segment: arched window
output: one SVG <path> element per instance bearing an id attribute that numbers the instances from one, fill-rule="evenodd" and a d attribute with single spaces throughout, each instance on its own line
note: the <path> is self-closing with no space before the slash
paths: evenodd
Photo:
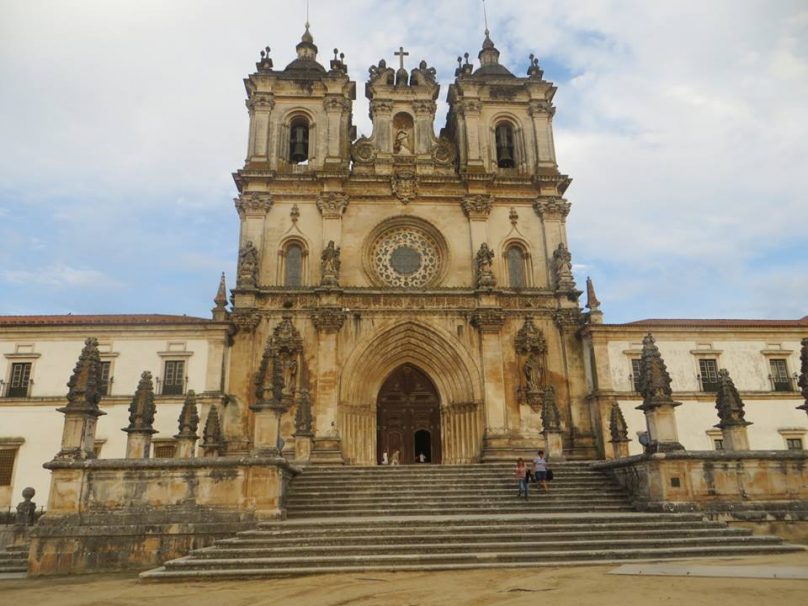
<path id="1" fill-rule="evenodd" d="M 514 133 L 512 125 L 506 122 L 501 122 L 496 126 L 495 133 L 497 160 L 497 164 L 499 168 L 512 168 L 515 166 L 514 143 Z"/>
<path id="2" fill-rule="evenodd" d="M 506 252 L 510 287 L 515 289 L 527 287 L 526 264 L 526 253 L 519 245 L 511 245 Z"/>
<path id="3" fill-rule="evenodd" d="M 291 122 L 289 130 L 290 137 L 289 144 L 289 161 L 293 164 L 299 164 L 307 162 L 309 158 L 309 124 L 305 117 L 297 117 Z"/>
<path id="4" fill-rule="evenodd" d="M 303 249 L 298 243 L 292 243 L 286 248 L 285 255 L 285 259 L 284 286 L 291 287 L 298 287 L 302 286 L 303 267 Z"/>

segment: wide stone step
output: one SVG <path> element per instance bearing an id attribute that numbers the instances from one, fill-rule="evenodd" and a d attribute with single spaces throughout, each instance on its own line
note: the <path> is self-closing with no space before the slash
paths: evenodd
<path id="1" fill-rule="evenodd" d="M 607 547 L 585 550 L 573 550 L 569 549 L 495 552 L 462 551 L 443 553 L 392 554 L 356 556 L 320 555 L 313 558 L 292 556 L 264 558 L 260 557 L 209 558 L 187 557 L 166 562 L 163 568 L 167 571 L 197 570 L 202 571 L 276 570 L 305 569 L 309 564 L 324 571 L 330 568 L 363 569 L 371 565 L 377 570 L 399 570 L 401 566 L 436 567 L 454 564 L 478 565 L 482 563 L 525 564 L 536 565 L 561 562 L 591 562 L 595 561 L 643 558 L 688 558 L 787 553 L 804 550 L 799 546 L 764 543 L 753 543 L 746 545 L 724 545 L 612 549 Z"/>
<path id="2" fill-rule="evenodd" d="M 520 512 L 531 513 L 539 512 L 554 513 L 564 513 L 576 511 L 604 512 L 615 511 L 631 511 L 631 506 L 619 504 L 615 505 L 591 503 L 570 505 L 566 504 L 562 505 L 540 504 L 528 502 L 520 504 L 514 504 L 509 506 L 473 504 L 465 507 L 457 506 L 437 506 L 430 508 L 420 508 L 417 513 L 421 515 L 459 515 L 465 513 L 472 513 L 481 514 L 485 513 L 494 514 L 505 512 L 512 513 Z M 334 516 L 344 514 L 357 517 L 376 516 L 410 516 L 414 512 L 393 508 L 375 508 L 361 509 L 348 507 L 341 509 L 330 507 L 312 507 L 300 508 L 288 512 L 289 518 L 318 517 L 325 515 Z"/>
<path id="3" fill-rule="evenodd" d="M 288 497 L 287 506 L 291 508 L 299 504 L 318 503 L 370 503 L 382 501 L 392 504 L 396 503 L 405 504 L 414 500 L 421 502 L 430 501 L 451 502 L 478 501 L 511 501 L 518 498 L 518 490 L 515 486 L 506 490 L 488 491 L 455 491 L 451 493 L 443 493 L 413 492 L 404 494 L 374 493 L 366 493 L 336 494 L 320 493 L 308 495 L 293 494 Z M 549 501 L 556 501 L 568 499 L 593 499 L 618 500 L 625 501 L 626 495 L 619 491 L 596 491 L 592 492 L 572 490 L 568 491 L 560 490 L 547 493 L 538 490 L 529 492 L 531 497 Z"/>
<path id="4" fill-rule="evenodd" d="M 249 547 L 302 546 L 325 546 L 346 544 L 359 545 L 375 545 L 394 542 L 399 545 L 421 545 L 439 539 L 443 542 L 450 541 L 470 543 L 484 543 L 494 540 L 524 543 L 534 541 L 539 537 L 543 540 L 571 542 L 585 540 L 629 539 L 634 538 L 653 537 L 661 539 L 693 537 L 744 537 L 752 534 L 750 529 L 703 528 L 681 528 L 662 529 L 656 528 L 621 530 L 617 529 L 601 530 L 566 530 L 555 532 L 532 530 L 528 532 L 516 528 L 492 531 L 484 527 L 450 529 L 443 532 L 434 531 L 412 533 L 390 532 L 382 534 L 358 531 L 342 533 L 335 536 L 326 533 L 298 534 L 284 536 L 258 531 L 251 533 L 240 533 L 238 537 L 219 540 L 214 545 L 225 548 L 238 546 Z"/>
<path id="5" fill-rule="evenodd" d="M 533 552 L 567 550 L 629 549 L 642 548 L 672 548 L 700 546 L 755 545 L 781 544 L 780 539 L 776 537 L 754 536 L 712 536 L 714 537 L 636 538 L 580 539 L 576 541 L 560 540 L 545 540 L 541 537 L 534 537 L 532 541 L 457 541 L 427 542 L 419 544 L 405 544 L 398 542 L 391 544 L 380 543 L 371 545 L 350 543 L 328 547 L 328 555 L 359 557 L 392 554 L 402 555 L 427 553 L 432 554 L 451 554 L 468 551 L 483 552 Z M 240 545 L 233 547 L 216 546 L 193 551 L 191 555 L 200 559 L 285 557 L 289 556 L 318 557 L 324 552 L 320 546 L 291 546 L 261 547 Z"/>

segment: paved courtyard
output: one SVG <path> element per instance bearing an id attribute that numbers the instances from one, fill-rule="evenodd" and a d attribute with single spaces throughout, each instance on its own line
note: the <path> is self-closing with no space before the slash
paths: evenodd
<path id="1" fill-rule="evenodd" d="M 802 605 L 808 603 L 808 580 L 782 579 L 628 576 L 611 574 L 618 566 L 553 567 L 549 562 L 546 568 L 509 569 L 432 573 L 377 573 L 323 576 L 263 581 L 236 581 L 205 583 L 140 584 L 134 574 L 80 576 L 26 580 L 0 580 L 0 603 L 42 606 L 140 606 L 144 604 L 182 606 L 265 606 L 291 603 L 296 606 L 383 605 L 387 606 L 526 605 L 578 606 L 613 604 L 624 606 L 646 606 L 650 603 L 695 606 L 725 603 L 735 606 Z M 780 556 L 682 561 L 672 562 L 670 567 L 692 566 L 702 568 L 706 566 L 745 568 L 781 567 L 792 572 L 796 566 L 808 572 L 807 552 Z"/>

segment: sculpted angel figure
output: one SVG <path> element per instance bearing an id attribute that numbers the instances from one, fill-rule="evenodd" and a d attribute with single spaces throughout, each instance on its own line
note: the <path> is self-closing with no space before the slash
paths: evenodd
<path id="1" fill-rule="evenodd" d="M 240 252 L 239 257 L 239 265 L 237 281 L 238 285 L 255 285 L 257 280 L 258 262 L 258 252 L 252 241 L 248 241 L 244 247 Z"/>

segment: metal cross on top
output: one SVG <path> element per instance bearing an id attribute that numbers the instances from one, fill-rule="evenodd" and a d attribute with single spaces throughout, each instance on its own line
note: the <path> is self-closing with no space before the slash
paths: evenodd
<path id="1" fill-rule="evenodd" d="M 404 51 L 403 46 L 401 46 L 398 52 L 395 52 L 394 55 L 399 56 L 400 60 L 400 69 L 404 69 L 404 58 L 405 56 L 409 56 L 410 53 Z"/>

